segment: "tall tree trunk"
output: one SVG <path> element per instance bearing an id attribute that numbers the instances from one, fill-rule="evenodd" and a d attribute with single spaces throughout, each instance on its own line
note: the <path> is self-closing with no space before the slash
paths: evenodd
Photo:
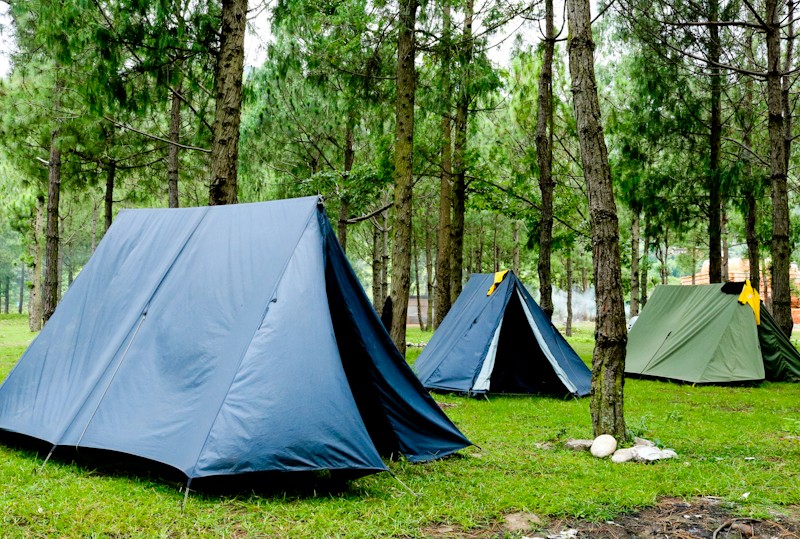
<path id="1" fill-rule="evenodd" d="M 18 314 L 22 314 L 23 310 L 24 299 L 25 283 L 25 265 L 23 262 L 20 266 L 19 296 L 18 307 Z"/>
<path id="2" fill-rule="evenodd" d="M 437 241 L 435 307 L 433 323 L 433 327 L 437 328 L 451 308 L 451 254 L 451 212 L 453 204 L 452 187 L 452 128 L 451 113 L 448 99 L 441 122 L 442 136 L 440 190 Z M 444 1 L 442 19 L 443 28 L 442 33 L 442 91 L 445 98 L 451 94 L 450 73 L 450 63 L 451 9 L 448 0 Z"/>
<path id="3" fill-rule="evenodd" d="M 469 87 L 471 76 L 470 66 L 472 62 L 473 46 L 472 26 L 473 22 L 473 0 L 467 0 L 465 5 L 464 22 L 461 44 L 458 51 L 460 63 L 463 70 L 459 75 L 461 80 L 459 86 L 456 107 L 455 130 L 455 143 L 453 159 L 453 185 L 452 254 L 451 269 L 452 273 L 450 297 L 453 304 L 462 291 L 463 253 L 466 194 L 466 158 L 469 106 L 471 98 Z"/>
<path id="4" fill-rule="evenodd" d="M 639 269 L 640 217 L 640 210 L 638 205 L 633 205 L 632 210 L 631 249 L 631 289 L 630 312 L 630 317 L 638 316 L 639 312 Z"/>
<path id="5" fill-rule="evenodd" d="M 780 63 L 781 52 L 780 37 L 781 16 L 777 0 L 766 0 L 765 13 L 768 24 L 766 35 L 767 53 L 767 81 L 768 127 L 770 146 L 770 160 L 772 191 L 772 313 L 778 326 L 787 336 L 791 335 L 793 324 L 791 314 L 790 283 L 789 275 L 790 263 L 788 183 L 785 153 L 784 127 Z"/>
<path id="6" fill-rule="evenodd" d="M 104 198 L 105 206 L 104 210 L 105 226 L 106 231 L 109 229 L 112 223 L 113 215 L 113 199 L 115 183 L 116 163 L 114 160 L 109 160 L 106 171 L 106 185 Z"/>
<path id="7" fill-rule="evenodd" d="M 749 268 L 749 277 L 752 285 L 756 290 L 760 290 L 760 268 L 759 270 L 760 249 L 759 240 L 756 233 L 757 205 L 757 200 L 755 194 L 751 191 L 745 192 L 745 198 L 747 206 L 747 210 L 745 223 L 746 235 L 746 240 L 748 252 Z"/>
<path id="8" fill-rule="evenodd" d="M 167 167 L 168 189 L 168 206 L 171 208 L 179 208 L 179 148 L 176 144 L 180 143 L 181 125 L 181 107 L 182 103 L 180 98 L 181 84 L 178 84 L 178 88 L 172 92 L 170 120 L 170 127 L 169 140 L 174 143 L 168 146 Z"/>
<path id="9" fill-rule="evenodd" d="M 482 218 L 480 218 L 477 232 L 476 237 L 475 262 L 476 261 L 475 265 L 477 273 L 483 273 L 483 239 L 483 223 Z"/>
<path id="10" fill-rule="evenodd" d="M 391 336 L 401 353 L 405 356 L 406 344 L 406 316 L 408 304 L 410 281 L 412 218 L 413 206 L 412 200 L 413 190 L 413 147 L 414 109 L 416 82 L 415 61 L 415 32 L 417 0 L 401 0 L 399 6 L 399 27 L 396 75 L 397 79 L 395 157 L 395 177 L 392 267 L 392 287 L 393 315 Z"/>
<path id="11" fill-rule="evenodd" d="M 42 326 L 42 308 L 43 304 L 42 289 L 42 277 L 43 255 L 41 245 L 41 240 L 44 224 L 43 211 L 44 201 L 43 197 L 38 197 L 34 215 L 31 253 L 32 257 L 31 274 L 32 286 L 29 295 L 29 328 L 32 333 L 41 330 Z"/>
<path id="12" fill-rule="evenodd" d="M 587 188 L 593 249 L 594 283 L 596 291 L 597 314 L 592 369 L 591 415 L 595 435 L 611 434 L 621 441 L 626 439 L 623 390 L 624 384 L 625 348 L 627 340 L 624 305 L 622 292 L 618 221 L 606 145 L 604 140 L 593 60 L 594 45 L 591 31 L 590 0 L 567 0 L 569 32 L 569 65 L 572 83 L 573 98 L 583 171 Z"/>
<path id="13" fill-rule="evenodd" d="M 795 4 L 793 0 L 787 0 L 787 15 L 788 21 L 787 28 L 786 49 L 784 59 L 782 82 L 782 93 L 784 120 L 784 149 L 785 167 L 788 172 L 791 153 L 792 131 L 792 107 L 790 91 L 794 77 L 791 75 L 793 67 L 793 48 L 795 35 L 794 24 L 794 16 Z"/>
<path id="14" fill-rule="evenodd" d="M 710 126 L 710 152 L 708 185 L 709 195 L 709 219 L 708 223 L 709 245 L 709 279 L 711 283 L 718 283 L 722 281 L 721 257 L 721 219 L 720 215 L 721 205 L 720 165 L 721 138 L 722 134 L 721 117 L 721 106 L 722 82 L 720 69 L 721 47 L 719 37 L 719 27 L 715 24 L 719 18 L 719 0 L 709 0 L 709 30 L 710 36 L 708 52 L 711 90 L 710 95 L 711 103 Z"/>
<path id="15" fill-rule="evenodd" d="M 56 308 L 58 301 L 59 218 L 59 207 L 61 172 L 61 151 L 59 147 L 60 127 L 55 127 L 51 134 L 48 185 L 47 212 L 45 240 L 45 256 L 44 263 L 45 267 L 44 280 L 42 317 L 44 324 L 49 320 Z"/>
<path id="16" fill-rule="evenodd" d="M 541 217 L 539 231 L 539 258 L 537 267 L 540 285 L 540 307 L 548 319 L 552 318 L 554 308 L 552 300 L 551 267 L 552 234 L 553 224 L 553 195 L 555 184 L 552 178 L 553 109 L 552 69 L 555 41 L 554 14 L 553 0 L 545 0 L 545 38 L 542 43 L 542 63 L 538 86 L 538 107 L 536 137 L 537 160 L 539 169 L 539 187 L 541 194 Z"/>
<path id="17" fill-rule="evenodd" d="M 495 214 L 493 221 L 493 246 L 492 250 L 493 264 L 493 270 L 496 274 L 496 272 L 500 271 L 500 263 L 499 246 L 497 238 L 498 230 L 498 222 L 499 214 Z"/>
<path id="18" fill-rule="evenodd" d="M 762 265 L 762 275 L 765 281 L 763 288 L 764 291 L 763 300 L 764 303 L 769 312 L 772 313 L 772 294 L 771 285 L 767 277 L 768 267 L 767 269 L 766 259 L 762 259 L 761 263 Z"/>
<path id="19" fill-rule="evenodd" d="M 248 0 L 223 0 L 222 5 L 220 42 L 215 73 L 215 87 L 216 107 L 211 156 L 211 181 L 209 191 L 209 205 L 234 204 L 238 202 L 237 179 L 239 130 L 241 114 L 244 44 Z"/>
<path id="20" fill-rule="evenodd" d="M 691 282 L 692 286 L 696 284 L 696 278 L 697 252 L 696 245 L 693 244 L 691 248 L 691 261 L 692 267 Z"/>
<path id="21" fill-rule="evenodd" d="M 10 297 L 10 293 L 11 277 L 9 273 L 5 278 L 5 285 L 4 308 L 4 313 L 9 315 Z"/>
<path id="22" fill-rule="evenodd" d="M 571 250 L 567 255 L 566 265 L 567 281 L 567 303 L 566 307 L 567 311 L 566 320 L 565 334 L 567 337 L 571 337 L 573 332 L 572 330 L 573 314 L 573 279 L 572 256 Z"/>

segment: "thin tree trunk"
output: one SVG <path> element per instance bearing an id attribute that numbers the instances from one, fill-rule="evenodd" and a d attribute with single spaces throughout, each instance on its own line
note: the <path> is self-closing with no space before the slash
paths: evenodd
<path id="1" fill-rule="evenodd" d="M 10 297 L 10 293 L 11 277 L 9 273 L 5 278 L 5 286 L 4 309 L 4 313 L 9 315 Z"/>
<path id="2" fill-rule="evenodd" d="M 91 235 L 90 254 L 94 254 L 96 248 L 97 240 L 97 229 L 98 219 L 97 202 L 93 196 L 92 207 L 92 226 Z"/>
<path id="3" fill-rule="evenodd" d="M 383 305 L 386 297 L 390 294 L 388 273 L 390 260 L 389 253 L 390 238 L 389 237 L 389 221 L 388 212 L 384 212 L 383 216 L 382 239 L 381 272 L 381 289 L 383 296 L 380 304 Z"/>
<path id="4" fill-rule="evenodd" d="M 432 236 L 426 222 L 425 223 L 425 250 L 426 288 L 426 292 L 428 299 L 427 306 L 425 331 L 431 331 L 433 320 L 434 295 L 435 295 L 433 280 L 433 245 Z"/>
<path id="5" fill-rule="evenodd" d="M 746 241 L 748 250 L 749 270 L 749 278 L 754 289 L 760 290 L 760 271 L 759 266 L 760 252 L 759 254 L 760 247 L 758 238 L 756 232 L 757 206 L 757 201 L 755 195 L 752 191 L 748 191 L 745 195 L 745 199 L 747 204 L 747 211 L 745 224 L 746 234 Z"/>
<path id="6" fill-rule="evenodd" d="M 52 132 L 51 139 L 49 166 L 47 210 L 45 241 L 45 256 L 44 263 L 45 267 L 44 280 L 42 318 L 45 324 L 55 311 L 58 300 L 59 219 L 59 207 L 61 172 L 61 151 L 59 147 L 60 128 L 56 127 Z M 57 88 L 56 93 L 61 90 Z"/>
<path id="7" fill-rule="evenodd" d="M 710 95 L 711 103 L 710 126 L 710 152 L 708 185 L 709 193 L 709 220 L 708 224 L 709 244 L 709 279 L 712 284 L 722 282 L 721 253 L 721 212 L 720 159 L 722 128 L 721 123 L 721 107 L 722 81 L 719 65 L 721 54 L 721 48 L 719 38 L 719 27 L 714 23 L 718 21 L 719 15 L 719 0 L 709 0 L 709 28 L 710 36 L 708 53 L 711 89 Z"/>
<path id="8" fill-rule="evenodd" d="M 751 133 L 753 126 L 753 81 L 752 77 L 745 77 L 744 82 L 744 93 L 742 107 L 744 111 L 742 125 L 743 134 L 742 139 L 744 150 L 742 157 L 743 161 L 743 172 L 746 179 L 745 188 L 743 189 L 746 206 L 745 225 L 745 234 L 748 252 L 749 268 L 749 273 L 751 284 L 755 290 L 761 291 L 760 266 L 760 243 L 757 234 L 757 191 L 760 192 L 762 178 L 753 178 L 751 150 L 752 146 Z M 754 69 L 755 65 L 752 52 L 753 46 L 753 30 L 749 28 L 746 32 L 746 45 L 745 49 L 748 69 Z"/>
<path id="9" fill-rule="evenodd" d="M 644 229 L 645 231 L 643 246 L 641 269 L 641 278 L 640 283 L 641 287 L 640 296 L 640 310 L 644 308 L 648 299 L 648 288 L 649 252 L 649 238 L 647 234 L 649 222 L 649 219 L 646 215 L 645 220 L 645 225 Z"/>
<path id="10" fill-rule="evenodd" d="M 555 184 L 552 178 L 553 109 L 552 69 L 555 41 L 554 14 L 553 0 L 545 0 L 545 35 L 542 44 L 542 63 L 538 86 L 538 101 L 537 126 L 535 138 L 539 171 L 539 187 L 541 194 L 541 217 L 539 231 L 539 257 L 537 269 L 540 283 L 540 306 L 547 318 L 551 319 L 554 308 L 552 300 L 551 267 L 552 234 L 553 224 L 553 195 Z"/>
<path id="11" fill-rule="evenodd" d="M 442 138 L 440 190 L 437 241 L 435 308 L 433 327 L 437 328 L 449 311 L 451 306 L 451 283 L 452 279 L 451 270 L 451 212 L 453 204 L 451 171 L 452 165 L 452 126 L 449 101 L 441 120 Z M 443 44 L 442 61 L 442 90 L 444 96 L 449 96 L 451 92 L 450 75 L 450 56 L 451 12 L 449 2 L 445 1 L 443 7 L 443 31 L 442 40 Z"/>
<path id="12" fill-rule="evenodd" d="M 425 325 L 422 314 L 420 285 L 419 266 L 419 259 L 418 246 L 416 240 L 412 238 L 412 249 L 415 281 L 417 316 L 419 326 L 422 331 L 426 331 Z"/>
<path id="13" fill-rule="evenodd" d="M 720 217 L 721 219 L 721 238 L 722 242 L 721 265 L 721 272 L 722 282 L 728 282 L 730 278 L 728 250 L 727 227 L 727 212 L 724 204 L 721 209 Z"/>
<path id="14" fill-rule="evenodd" d="M 43 225 L 44 223 L 43 212 L 44 201 L 40 196 L 37 201 L 33 223 L 32 253 L 31 277 L 32 285 L 29 295 L 29 328 L 32 333 L 41 330 L 42 326 L 42 308 L 43 304 L 42 289 L 42 275 L 43 255 L 41 245 L 41 239 L 43 232 Z"/>
<path id="15" fill-rule="evenodd" d="M 170 144 L 168 148 L 167 165 L 168 191 L 168 206 L 171 208 L 179 208 L 179 148 L 177 144 L 180 143 L 181 125 L 181 106 L 182 104 L 179 93 L 183 84 L 179 83 L 177 90 L 172 91 L 170 122 L 170 127 L 169 140 L 175 144 Z"/>
<path id="16" fill-rule="evenodd" d="M 519 220 L 515 220 L 513 226 L 513 256 L 512 269 L 515 274 L 519 276 L 520 254 L 520 240 L 519 236 L 520 230 L 520 224 Z"/>
<path id="17" fill-rule="evenodd" d="M 785 152 L 784 127 L 780 64 L 781 51 L 780 32 L 781 17 L 778 8 L 777 0 L 766 0 L 765 13 L 768 24 L 766 33 L 767 55 L 767 82 L 768 126 L 770 146 L 770 160 L 772 192 L 772 313 L 778 326 L 787 336 L 791 336 L 792 326 L 789 271 L 790 267 L 789 218 L 788 184 Z"/>
<path id="18" fill-rule="evenodd" d="M 216 107 L 211 157 L 211 181 L 209 191 L 209 205 L 234 204 L 238 202 L 237 185 L 239 127 L 241 118 L 242 89 L 244 50 L 244 39 L 247 16 L 248 0 L 222 0 L 220 43 L 215 74 L 215 87 Z"/>
<path id="19" fill-rule="evenodd" d="M 476 269 L 477 273 L 483 273 L 483 224 L 482 217 L 479 221 L 479 224 L 476 237 L 475 262 Z"/>
<path id="20" fill-rule="evenodd" d="M 597 314 L 594 351 L 592 361 L 592 388 L 590 406 L 594 435 L 611 434 L 621 441 L 626 439 L 623 390 L 624 384 L 625 348 L 627 340 L 624 305 L 622 292 L 618 221 L 606 145 L 604 140 L 594 67 L 590 6 L 589 0 L 567 0 L 569 32 L 569 65 L 572 83 L 573 99 L 583 170 L 587 188 L 593 249 L 594 283 L 596 291 Z"/>
<path id="21" fill-rule="evenodd" d="M 640 220 L 640 211 L 638 205 L 633 205 L 632 210 L 631 249 L 631 289 L 630 312 L 630 317 L 638 316 L 639 312 L 639 266 Z"/>
<path id="22" fill-rule="evenodd" d="M 573 278 L 572 257 L 572 253 L 568 251 L 566 265 L 567 281 L 566 285 L 567 293 L 567 303 L 566 310 L 567 308 L 565 335 L 568 337 L 572 336 L 573 308 L 572 310 L 573 296 Z"/>
<path id="23" fill-rule="evenodd" d="M 451 268 L 452 274 L 450 298 L 452 304 L 460 294 L 462 289 L 464 226 L 466 195 L 466 164 L 467 132 L 469 108 L 471 97 L 469 91 L 470 69 L 473 52 L 473 38 L 472 34 L 473 14 L 473 0 L 467 0 L 465 5 L 464 22 L 461 44 L 459 51 L 459 59 L 463 70 L 459 75 L 461 79 L 458 92 L 456 108 L 454 162 L 453 187 L 452 252 Z"/>
<path id="24" fill-rule="evenodd" d="M 104 218 L 105 216 L 105 229 L 106 231 L 111 227 L 113 216 L 113 199 L 115 183 L 116 163 L 114 160 L 110 160 L 107 165 L 106 186 L 104 199 L 105 205 Z"/>
<path id="25" fill-rule="evenodd" d="M 382 234 L 379 227 L 373 223 L 373 249 L 372 272 L 372 302 L 377 312 L 381 309 L 384 296 L 381 285 L 382 267 L 381 261 L 382 257 Z"/>
<path id="26" fill-rule="evenodd" d="M 348 182 L 353 167 L 355 154 L 354 145 L 354 140 L 355 136 L 354 131 L 355 119 L 351 114 L 347 123 L 345 135 L 344 162 L 344 166 L 343 181 Z M 349 216 L 350 206 L 350 201 L 348 196 L 345 194 L 340 197 L 340 210 L 337 231 L 338 239 L 343 251 L 346 253 L 347 249 L 347 220 Z"/>
<path id="27" fill-rule="evenodd" d="M 57 262 L 57 274 L 56 297 L 56 304 L 58 304 L 61 300 L 63 285 L 64 246 L 60 246 Z"/>
<path id="28" fill-rule="evenodd" d="M 495 273 L 500 271 L 500 264 L 499 247 L 497 238 L 498 230 L 498 221 L 499 215 L 495 213 L 493 221 L 493 268 Z"/>
<path id="29" fill-rule="evenodd" d="M 22 314 L 23 310 L 24 299 L 25 283 L 25 265 L 24 263 L 20 265 L 19 297 L 18 306 L 18 314 Z"/>
<path id="30" fill-rule="evenodd" d="M 766 263 L 766 259 L 761 260 L 762 268 L 762 275 L 765 281 L 763 289 L 764 291 L 763 297 L 763 301 L 769 312 L 772 313 L 772 297 L 771 284 L 767 278 L 768 272 L 767 264 Z"/>
<path id="31" fill-rule="evenodd" d="M 693 244 L 691 250 L 691 256 L 692 270 L 691 281 L 692 285 L 696 285 L 696 269 L 697 259 L 696 255 L 697 253 L 696 245 Z"/>

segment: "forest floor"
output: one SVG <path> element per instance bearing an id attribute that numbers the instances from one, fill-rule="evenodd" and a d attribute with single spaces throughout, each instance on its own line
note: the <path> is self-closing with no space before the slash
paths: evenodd
<path id="1" fill-rule="evenodd" d="M 438 526 L 425 529 L 425 536 L 437 539 L 484 539 L 505 538 L 512 534 L 521 534 L 522 538 L 539 539 L 577 539 L 586 538 L 609 539 L 654 539 L 659 538 L 682 539 L 800 539 L 800 506 L 786 507 L 783 512 L 772 511 L 767 518 L 751 518 L 738 516 L 732 509 L 731 505 L 718 497 L 699 497 L 686 500 L 667 497 L 661 499 L 653 506 L 639 511 L 623 513 L 611 520 L 601 521 L 569 518 L 545 520 L 532 513 L 514 513 L 506 516 L 502 521 L 484 529 L 470 530 L 460 530 L 452 526 Z"/>

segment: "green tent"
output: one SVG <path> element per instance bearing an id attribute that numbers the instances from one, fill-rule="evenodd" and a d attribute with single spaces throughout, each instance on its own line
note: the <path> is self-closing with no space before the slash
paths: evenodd
<path id="1" fill-rule="evenodd" d="M 777 381 L 800 381 L 800 354 L 779 329 L 774 320 L 761 304 L 760 325 L 756 325 L 755 315 L 751 306 L 737 302 L 744 283 L 729 283 L 691 286 L 658 286 L 628 334 L 626 365 L 625 373 L 645 376 L 679 380 L 694 383 L 722 383 L 766 380 Z"/>

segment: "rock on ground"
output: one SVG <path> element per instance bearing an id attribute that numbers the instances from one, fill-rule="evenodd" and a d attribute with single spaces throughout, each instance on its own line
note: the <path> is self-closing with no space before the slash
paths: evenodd
<path id="1" fill-rule="evenodd" d="M 612 436 L 607 434 L 603 434 L 595 438 L 590 449 L 592 455 L 598 458 L 604 458 L 610 456 L 615 452 L 617 445 L 616 439 Z"/>

